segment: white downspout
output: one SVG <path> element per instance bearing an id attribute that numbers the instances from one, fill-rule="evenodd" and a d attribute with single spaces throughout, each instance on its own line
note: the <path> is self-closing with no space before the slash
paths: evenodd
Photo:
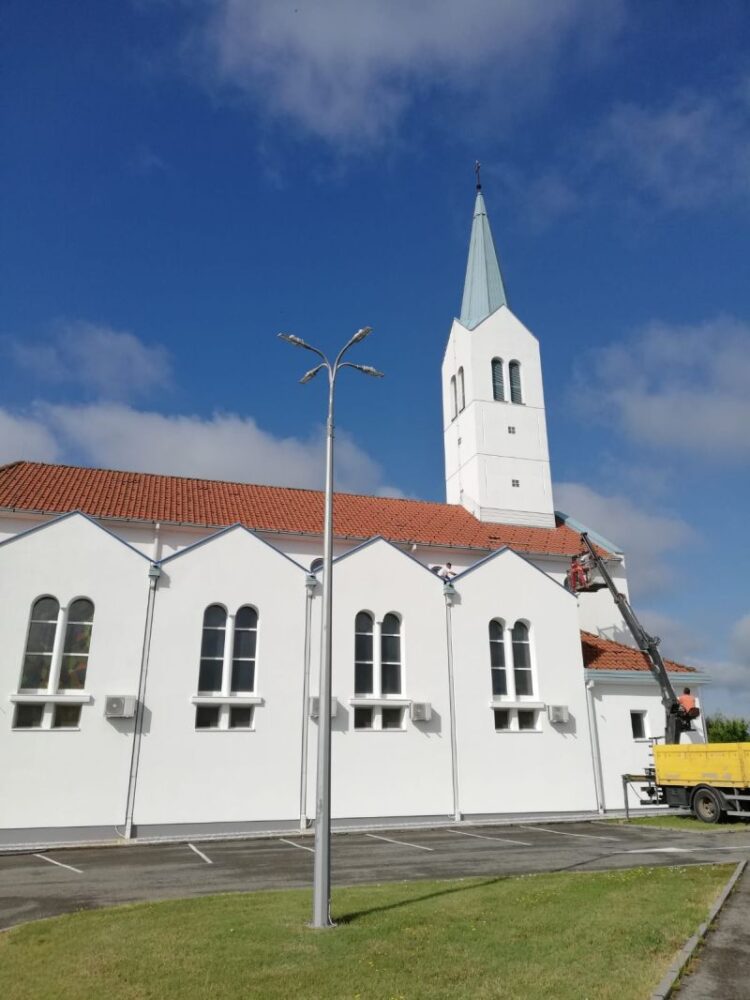
<path id="1" fill-rule="evenodd" d="M 594 681 L 589 679 L 586 683 L 587 704 L 590 738 L 590 745 L 597 803 L 597 810 L 600 814 L 604 814 L 604 793 L 601 755 L 594 697 Z"/>
<path id="2" fill-rule="evenodd" d="M 452 783 L 454 821 L 460 822 L 462 817 L 460 809 L 457 746 L 457 735 L 455 701 L 452 626 L 452 607 L 451 602 L 455 592 L 452 584 L 447 583 L 444 588 L 446 604 L 446 627 L 449 697 Z"/>
<path id="3" fill-rule="evenodd" d="M 302 724 L 301 765 L 300 788 L 300 830 L 306 830 L 308 823 L 306 810 L 307 800 L 308 762 L 309 722 L 309 698 L 311 651 L 311 632 L 312 608 L 317 580 L 314 575 L 308 574 L 306 581 L 306 596 L 304 650 L 303 680 Z"/>
<path id="4" fill-rule="evenodd" d="M 152 563 L 149 569 L 149 589 L 140 672 L 130 769 L 128 785 L 124 831 L 124 839 L 133 839 L 133 817 L 145 708 L 145 698 L 156 590 L 161 571 L 159 566 Z"/>

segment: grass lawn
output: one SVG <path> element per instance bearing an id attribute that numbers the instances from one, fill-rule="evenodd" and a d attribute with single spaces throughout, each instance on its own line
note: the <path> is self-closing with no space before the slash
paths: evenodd
<path id="1" fill-rule="evenodd" d="M 311 892 L 292 890 L 219 896 L 91 911 L 29 924 L 0 935 L 0 997 L 10 1000 L 222 1000 L 227 998 L 389 1000 L 425 998 L 527 998 L 640 1000 L 648 996 L 678 949 L 697 927 L 733 868 L 725 865 L 431 882 L 410 882 L 335 890 L 333 904 L 336 930 L 309 930 Z"/>
<path id="2" fill-rule="evenodd" d="M 685 816 L 663 815 L 665 816 L 639 817 L 629 821 L 630 825 L 674 829 L 690 832 L 701 832 L 750 834 L 750 823 L 742 820 L 712 824 L 705 823 L 692 816 Z M 628 821 L 621 819 L 613 819 L 606 822 L 619 825 L 628 825 Z"/>

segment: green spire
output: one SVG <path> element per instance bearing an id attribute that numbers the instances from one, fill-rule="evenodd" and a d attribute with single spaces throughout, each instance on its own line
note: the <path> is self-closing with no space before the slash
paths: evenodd
<path id="1" fill-rule="evenodd" d="M 461 311 L 459 319 L 466 328 L 472 329 L 503 305 L 508 305 L 497 256 L 495 250 L 477 168 L 477 192 L 473 218 L 467 267 Z"/>

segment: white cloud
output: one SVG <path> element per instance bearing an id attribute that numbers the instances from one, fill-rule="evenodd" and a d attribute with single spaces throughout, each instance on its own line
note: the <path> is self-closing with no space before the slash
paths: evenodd
<path id="1" fill-rule="evenodd" d="M 191 49 L 215 83 L 232 87 L 251 98 L 263 114 L 282 117 L 326 140 L 370 142 L 391 132 L 407 108 L 423 93 L 438 90 L 469 95 L 501 79 L 506 85 L 507 106 L 519 105 L 525 93 L 540 87 L 551 72 L 572 67 L 583 53 L 590 57 L 619 28 L 623 14 L 622 0 L 546 0 L 542 5 L 519 0 L 464 0 L 460 5 L 439 0 L 319 0 L 315 3 L 281 3 L 277 0 L 214 0 L 204 4 L 205 18 L 194 26 Z"/>
<path id="2" fill-rule="evenodd" d="M 75 385 L 85 394 L 96 398 L 123 399 L 144 395 L 171 382 L 171 364 L 168 352 L 161 345 L 149 346 L 129 332 L 117 331 L 109 327 L 80 321 L 61 325 L 51 340 L 47 342 L 16 338 L 9 338 L 10 353 L 17 364 L 44 382 Z"/>
<path id="3" fill-rule="evenodd" d="M 616 106 L 598 132 L 594 145 L 594 158 L 627 177 L 638 192 L 668 208 L 693 209 L 750 196 L 750 88 L 747 79 L 734 87 L 717 87 L 713 94 L 682 93 L 660 108 L 629 103 Z"/>
<path id="4" fill-rule="evenodd" d="M 696 540 L 693 530 L 683 519 L 672 515 L 650 512 L 638 507 L 628 497 L 600 494 L 582 483 L 560 483 L 555 486 L 556 507 L 603 535 L 626 552 L 628 577 L 631 590 L 639 595 L 662 590 L 673 576 L 667 561 L 669 554 Z"/>
<path id="5" fill-rule="evenodd" d="M 729 317 L 719 317 L 696 325 L 678 326 L 654 322 L 629 341 L 595 352 L 585 374 L 578 373 L 574 398 L 587 412 L 594 411 L 604 419 L 612 419 L 635 441 L 656 448 L 681 450 L 713 459 L 744 460 L 750 455 L 750 392 L 750 325 Z"/>
<path id="6" fill-rule="evenodd" d="M 278 437 L 260 428 L 253 419 L 218 413 L 208 418 L 151 412 L 116 403 L 95 403 L 84 405 L 36 404 L 33 416 L 17 416 L 0 410 L 0 462 L 22 458 L 43 461 L 68 461 L 130 470 L 312 488 L 322 488 L 324 475 L 324 441 L 322 429 L 306 440 Z M 381 467 L 345 433 L 339 430 L 336 440 L 336 489 L 390 496 L 401 496 L 399 489 L 384 482 Z"/>
<path id="7" fill-rule="evenodd" d="M 37 461 L 57 461 L 60 455 L 60 448 L 51 431 L 35 418 L 16 414 L 0 409 L 0 465 L 23 459 Z"/>

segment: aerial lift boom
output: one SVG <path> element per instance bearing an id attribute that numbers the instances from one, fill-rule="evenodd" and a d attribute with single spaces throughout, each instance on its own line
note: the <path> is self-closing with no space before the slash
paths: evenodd
<path id="1" fill-rule="evenodd" d="M 649 634 L 640 623 L 625 595 L 618 590 L 603 560 L 585 532 L 581 534 L 582 542 L 599 574 L 608 588 L 639 649 L 645 654 L 651 671 L 660 687 L 662 702 L 666 712 L 665 744 L 679 744 L 680 733 L 687 727 L 680 714 L 680 705 L 659 650 L 660 639 Z"/>

